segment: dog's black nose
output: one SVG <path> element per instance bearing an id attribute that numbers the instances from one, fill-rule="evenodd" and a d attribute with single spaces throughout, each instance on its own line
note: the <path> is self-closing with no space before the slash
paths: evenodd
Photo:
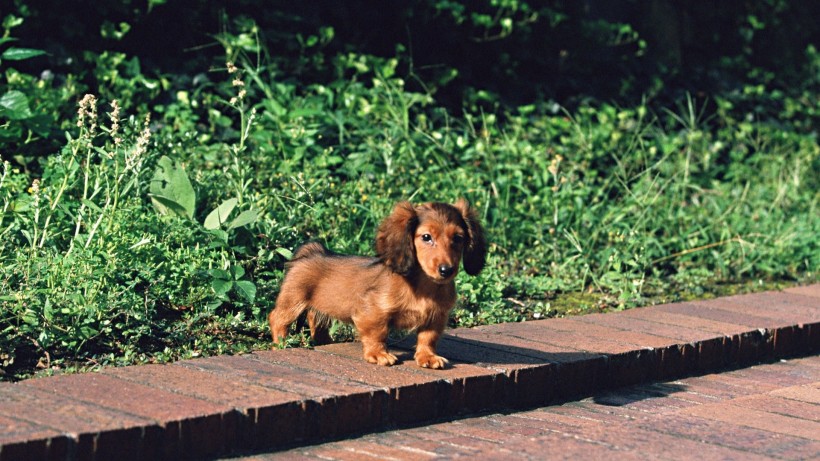
<path id="1" fill-rule="evenodd" d="M 438 270 L 439 274 L 443 277 L 448 277 L 452 275 L 455 271 L 455 268 L 452 266 L 444 264 L 441 264 L 438 268 Z"/>

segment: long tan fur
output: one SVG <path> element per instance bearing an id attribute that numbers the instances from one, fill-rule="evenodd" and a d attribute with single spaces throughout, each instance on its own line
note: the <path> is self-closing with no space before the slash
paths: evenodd
<path id="1" fill-rule="evenodd" d="M 446 366 L 447 360 L 436 354 L 436 345 L 444 329 L 456 299 L 454 279 L 461 263 L 468 274 L 476 275 L 485 267 L 486 243 L 483 231 L 475 211 L 466 200 L 461 199 L 454 204 L 430 203 L 414 206 L 408 202 L 400 202 L 380 225 L 376 237 L 376 257 L 336 255 L 317 242 L 307 243 L 298 249 L 287 266 L 287 271 L 275 308 L 268 315 L 274 343 L 286 338 L 289 326 L 306 311 L 312 337 L 317 344 L 330 341 L 325 319 L 329 317 L 354 324 L 362 342 L 364 359 L 369 362 L 387 366 L 395 364 L 398 359 L 386 349 L 386 340 L 390 328 L 416 330 L 418 339 L 414 359 L 419 366 L 438 369 Z"/>

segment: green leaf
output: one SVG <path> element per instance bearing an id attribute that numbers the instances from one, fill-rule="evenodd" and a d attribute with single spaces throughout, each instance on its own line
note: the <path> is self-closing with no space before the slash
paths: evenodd
<path id="1" fill-rule="evenodd" d="M 277 247 L 274 251 L 288 260 L 292 259 L 293 255 L 293 252 L 285 248 L 281 247 Z"/>
<path id="2" fill-rule="evenodd" d="M 218 229 L 222 224 L 226 222 L 228 217 L 235 207 L 238 202 L 237 198 L 231 198 L 223 202 L 207 216 L 204 222 L 204 227 L 209 230 Z"/>
<path id="3" fill-rule="evenodd" d="M 233 275 L 233 280 L 238 280 L 242 278 L 245 274 L 245 269 L 241 266 L 234 266 L 230 269 Z"/>
<path id="4" fill-rule="evenodd" d="M 233 279 L 232 278 L 229 272 L 221 269 L 210 269 L 208 272 L 209 275 L 215 279 L 220 279 L 229 281 Z"/>
<path id="5" fill-rule="evenodd" d="M 159 161 L 157 169 L 150 183 L 150 196 L 155 207 L 160 214 L 167 214 L 172 213 L 193 219 L 195 204 L 195 193 L 192 185 L 185 170 L 166 156 L 162 156 Z"/>
<path id="6" fill-rule="evenodd" d="M 53 312 L 52 305 L 49 298 L 46 298 L 43 309 L 43 317 L 49 322 L 53 321 Z"/>
<path id="7" fill-rule="evenodd" d="M 207 232 L 212 235 L 216 240 L 212 240 L 209 246 L 211 248 L 217 248 L 222 247 L 226 245 L 229 237 L 227 232 L 220 229 L 214 229 Z"/>
<path id="8" fill-rule="evenodd" d="M 28 59 L 46 54 L 45 51 L 35 49 L 21 48 L 12 47 L 6 50 L 2 53 L 2 59 L 14 61 L 18 61 Z"/>
<path id="9" fill-rule="evenodd" d="M 256 294 L 256 288 L 255 283 L 245 280 L 235 282 L 236 291 L 240 296 L 249 302 L 254 302 Z"/>
<path id="10" fill-rule="evenodd" d="M 97 335 L 98 331 L 90 326 L 86 325 L 84 325 L 79 327 L 77 331 L 78 331 L 81 338 L 84 339 L 89 339 Z"/>
<path id="11" fill-rule="evenodd" d="M 90 200 L 84 199 L 82 199 L 82 203 L 84 204 L 89 208 L 98 213 L 100 213 L 103 211 L 97 204 Z"/>
<path id="12" fill-rule="evenodd" d="M 19 91 L 13 90 L 4 94 L 0 99 L 0 116 L 3 116 L 11 120 L 20 120 L 32 117 L 32 113 L 29 107 L 28 99 L 25 94 Z"/>
<path id="13" fill-rule="evenodd" d="M 258 214 L 256 210 L 251 209 L 244 211 L 238 215 L 236 219 L 235 219 L 229 224 L 228 229 L 229 230 L 248 225 L 254 222 L 258 219 Z"/>
<path id="14" fill-rule="evenodd" d="M 215 279 L 211 281 L 211 286 L 215 293 L 219 296 L 224 296 L 229 291 L 230 291 L 234 284 L 234 281 L 219 279 Z"/>
<path id="15" fill-rule="evenodd" d="M 162 215 L 175 214 L 184 217 L 188 215 L 187 211 L 183 205 L 167 197 L 159 195 L 149 194 L 153 205 Z"/>

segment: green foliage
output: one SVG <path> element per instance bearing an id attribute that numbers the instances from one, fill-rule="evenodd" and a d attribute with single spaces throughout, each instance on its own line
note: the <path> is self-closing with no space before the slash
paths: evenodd
<path id="1" fill-rule="evenodd" d="M 11 379 L 36 372 L 168 360 L 271 346 L 266 321 L 292 250 L 305 240 L 318 238 L 340 253 L 371 254 L 375 228 L 397 200 L 450 201 L 466 196 L 478 209 L 489 234 L 490 254 L 486 270 L 476 277 L 459 274 L 459 297 L 451 325 L 468 326 L 629 307 L 719 292 L 726 284 L 816 280 L 820 261 L 818 203 L 820 152 L 816 138 L 818 52 L 806 47 L 805 84 L 787 90 L 751 68 L 746 82 L 707 99 L 685 95 L 661 107 L 649 99 L 622 106 L 590 99 L 568 109 L 543 97 L 526 104 L 501 104 L 496 94 L 478 85 L 469 90 L 463 106 L 453 112 L 435 92 L 447 84 L 447 69 L 428 86 L 418 84 L 401 47 L 388 57 L 332 48 L 339 32 L 328 26 L 299 32 L 284 57 L 268 52 L 263 28 L 247 17 L 236 17 L 215 37 L 223 52 L 192 76 L 148 74 L 137 57 L 118 51 L 86 52 L 84 74 L 65 74 L 57 81 L 6 66 L 47 57 L 1 42 L 0 131 L 3 140 L 0 182 L 0 367 Z M 561 7 L 534 9 L 530 3 L 504 0 L 473 8 L 456 2 L 434 1 L 435 10 L 480 40 L 499 41 L 535 33 L 546 16 L 551 29 L 579 22 Z M 606 41 L 630 43 L 639 54 L 641 37 L 632 26 L 605 22 L 594 28 L 608 31 Z M 136 19 L 131 28 L 112 22 L 100 30 L 106 40 L 125 41 L 139 27 Z M 304 331 L 295 331 L 287 346 L 310 344 Z M 351 329 L 337 324 L 330 329 L 336 338 L 352 338 Z M 749 23 L 753 36 L 770 27 L 758 17 Z M 164 1 L 151 1 L 149 15 L 169 6 Z M 77 101 L 87 86 L 97 94 Z M 508 57 L 526 51 L 515 47 L 504 50 Z"/>
<path id="2" fill-rule="evenodd" d="M 175 214 L 182 217 L 193 218 L 195 202 L 195 192 L 186 172 L 179 164 L 175 164 L 167 157 L 163 156 L 158 162 L 156 171 L 150 183 L 150 196 L 152 203 L 159 213 L 164 215 Z"/>

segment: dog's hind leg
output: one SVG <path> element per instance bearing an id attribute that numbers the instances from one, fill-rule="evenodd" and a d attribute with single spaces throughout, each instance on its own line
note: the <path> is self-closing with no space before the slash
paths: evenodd
<path id="1" fill-rule="evenodd" d="M 316 345 L 328 344 L 332 342 L 328 328 L 329 319 L 319 312 L 314 309 L 309 309 L 307 313 L 307 318 L 311 333 L 311 337 Z"/>
<path id="2" fill-rule="evenodd" d="M 277 299 L 276 306 L 270 313 L 268 317 L 274 344 L 274 347 L 286 338 L 290 326 L 308 307 L 307 303 L 302 300 L 297 300 L 290 296 L 280 294 L 279 298 Z"/>

